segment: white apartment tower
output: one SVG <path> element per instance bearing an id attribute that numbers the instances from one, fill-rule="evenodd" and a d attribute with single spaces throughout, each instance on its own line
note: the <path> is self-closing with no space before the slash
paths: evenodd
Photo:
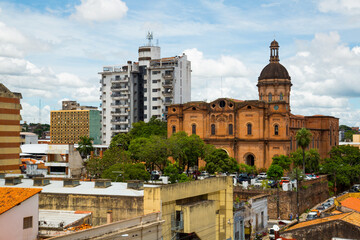
<path id="1" fill-rule="evenodd" d="M 127 65 L 119 66 L 107 66 L 103 67 L 103 71 L 99 73 L 101 77 L 100 83 L 102 115 L 102 140 L 103 144 L 110 144 L 111 138 L 117 134 L 129 131 L 133 123 L 140 121 L 149 121 L 152 116 L 165 121 L 167 116 L 167 106 L 171 104 L 179 104 L 191 101 L 191 64 L 186 55 L 178 56 L 167 58 L 160 58 L 160 47 L 151 45 L 152 36 L 148 35 L 149 45 L 139 47 L 138 54 L 138 62 L 127 61 Z"/>

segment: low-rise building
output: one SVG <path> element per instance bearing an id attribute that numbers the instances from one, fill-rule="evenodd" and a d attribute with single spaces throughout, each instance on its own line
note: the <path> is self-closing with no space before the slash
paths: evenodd
<path id="1" fill-rule="evenodd" d="M 267 199 L 268 195 L 264 194 L 260 194 L 247 199 L 239 199 L 239 201 L 234 203 L 234 230 L 235 228 L 234 236 L 234 240 L 241 240 L 250 239 L 251 236 L 255 236 L 256 234 L 260 234 L 267 231 L 268 219 L 268 204 Z"/>
<path id="2" fill-rule="evenodd" d="M 39 193 L 41 192 L 41 188 L 29 188 L 7 187 L 2 187 L 5 185 L 1 183 L 0 192 L 0 240 L 32 240 L 37 239 L 38 231 L 39 209 Z M 7 184 L 11 184 L 9 181 Z"/>
<path id="3" fill-rule="evenodd" d="M 292 237 L 298 240 L 306 240 L 310 239 L 314 240 L 319 239 L 319 240 L 326 239 L 332 239 L 332 237 L 336 237 L 344 239 L 359 239 L 360 233 L 360 213 L 354 212 L 350 212 L 348 213 L 344 213 L 322 218 L 304 222 L 299 223 L 291 227 L 284 231 L 281 235 L 287 237 Z"/>
<path id="4" fill-rule="evenodd" d="M 30 132 L 20 132 L 21 142 L 22 146 L 24 144 L 38 144 L 38 135 L 34 133 Z"/>

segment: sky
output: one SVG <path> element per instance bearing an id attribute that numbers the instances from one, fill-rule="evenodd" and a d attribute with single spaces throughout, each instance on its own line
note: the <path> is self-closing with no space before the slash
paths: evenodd
<path id="1" fill-rule="evenodd" d="M 103 66 L 126 64 L 127 60 L 136 61 L 138 47 L 147 43 L 146 36 L 148 31 L 153 32 L 154 40 L 161 48 L 161 57 L 169 57 L 186 53 L 192 65 L 192 100 L 212 101 L 221 97 L 249 100 L 259 99 L 256 84 L 261 71 L 269 62 L 269 46 L 271 41 L 275 39 L 279 42 L 280 63 L 286 67 L 292 79 L 291 102 L 291 110 L 293 114 L 310 115 L 318 114 L 334 116 L 340 119 L 340 124 L 351 126 L 360 126 L 360 81 L 360 0 L 244 0 L 240 1 L 174 0 L 60 0 L 14 0 L 0 1 L 0 82 L 13 91 L 22 93 L 22 117 L 24 121 L 50 123 L 50 110 L 60 110 L 62 100 L 76 100 L 82 105 L 100 106 L 100 72 Z"/>

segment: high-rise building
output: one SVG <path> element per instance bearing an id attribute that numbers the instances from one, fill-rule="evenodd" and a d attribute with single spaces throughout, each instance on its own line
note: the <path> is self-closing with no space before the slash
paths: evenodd
<path id="1" fill-rule="evenodd" d="M 51 111 L 50 134 L 51 138 L 51 143 L 60 144 L 71 144 L 78 143 L 80 137 L 85 136 L 93 138 L 93 144 L 101 144 L 101 134 L 100 130 L 101 126 L 100 124 L 101 116 L 99 110 L 60 110 L 58 111 Z"/>
<path id="2" fill-rule="evenodd" d="M 19 165 L 20 163 L 19 153 L 21 152 L 20 145 L 21 141 L 20 134 L 21 127 L 20 126 L 20 119 L 21 121 L 20 111 L 21 107 L 20 100 L 22 97 L 20 93 L 12 92 L 0 83 L 0 172 L 5 172 L 20 173 Z"/>
<path id="3" fill-rule="evenodd" d="M 140 121 L 148 122 L 154 115 L 157 119 L 166 120 L 167 116 L 167 106 L 175 103 L 180 104 L 185 103 L 191 100 L 191 64 L 186 55 L 178 56 L 167 58 L 160 58 L 160 47 L 151 45 L 152 36 L 148 36 L 149 42 L 146 46 L 139 47 L 138 54 L 138 62 L 128 61 L 126 65 L 120 66 L 107 66 L 103 67 L 103 71 L 99 73 L 101 77 L 100 83 L 102 115 L 102 138 L 103 144 L 110 144 L 111 138 L 116 134 L 129 131 L 133 123 Z"/>

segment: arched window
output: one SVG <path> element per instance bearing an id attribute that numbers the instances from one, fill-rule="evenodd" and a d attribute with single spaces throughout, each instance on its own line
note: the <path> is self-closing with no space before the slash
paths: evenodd
<path id="1" fill-rule="evenodd" d="M 260 100 L 263 100 L 263 95 L 261 93 L 260 97 Z"/>
<path id="2" fill-rule="evenodd" d="M 215 135 L 215 124 L 211 124 L 211 135 Z"/>
<path id="3" fill-rule="evenodd" d="M 192 124 L 192 134 L 196 134 L 196 124 Z"/>
<path id="4" fill-rule="evenodd" d="M 272 94 L 270 92 L 268 96 L 268 101 L 271 102 L 272 100 Z"/>
<path id="5" fill-rule="evenodd" d="M 229 135 L 233 135 L 233 124 L 229 124 L 228 129 Z"/>
<path id="6" fill-rule="evenodd" d="M 247 135 L 251 135 L 252 133 L 252 124 L 248 123 L 247 126 Z"/>
<path id="7" fill-rule="evenodd" d="M 172 126 L 172 133 L 176 133 L 176 126 Z"/>
<path id="8" fill-rule="evenodd" d="M 280 100 L 283 100 L 283 93 L 280 93 Z"/>
<path id="9" fill-rule="evenodd" d="M 274 135 L 279 135 L 279 126 L 276 124 L 274 127 Z"/>

